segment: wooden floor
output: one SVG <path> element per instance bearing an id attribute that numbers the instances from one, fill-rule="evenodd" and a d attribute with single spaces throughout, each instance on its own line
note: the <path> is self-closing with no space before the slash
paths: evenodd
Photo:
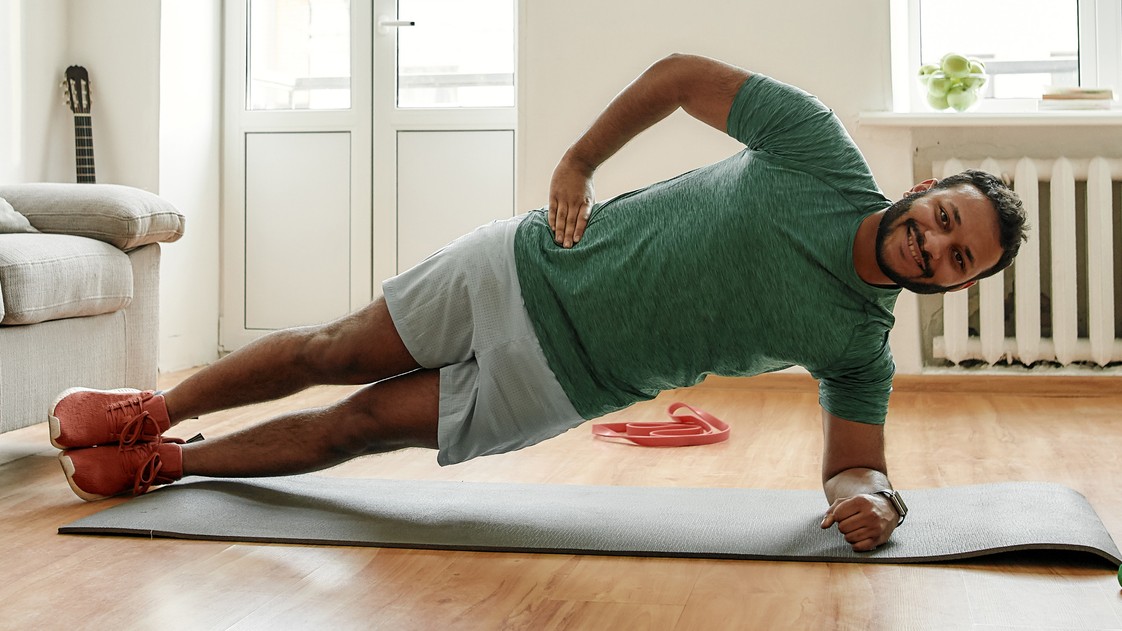
<path id="1" fill-rule="evenodd" d="M 57 535 L 56 527 L 124 500 L 85 504 L 69 491 L 42 424 L 0 436 L 0 629 L 766 629 L 1122 629 L 1122 596 L 1113 570 L 1094 557 L 1051 554 L 1008 556 L 958 564 L 909 565 L 839 564 L 484 553 L 269 545 Z M 1117 541 L 1122 542 L 1122 380 L 1102 378 L 1052 380 L 976 377 L 969 379 L 899 379 L 889 419 L 888 454 L 893 482 L 902 489 L 1020 480 L 1052 481 L 1069 485 L 1088 497 Z M 586 426 L 524 451 L 440 469 L 432 452 L 414 450 L 356 460 L 325 473 L 338 476 L 541 483 L 819 489 L 821 433 L 815 388 L 808 378 L 779 376 L 743 381 L 719 381 L 664 396 L 615 416 L 659 420 L 668 401 L 683 399 L 732 423 L 731 440 L 714 446 L 658 450 L 593 441 Z M 217 435 L 282 410 L 319 405 L 347 393 L 347 388 L 321 388 L 279 402 L 206 417 L 179 425 L 173 435 Z M 162 376 L 166 388 L 186 374 Z"/>

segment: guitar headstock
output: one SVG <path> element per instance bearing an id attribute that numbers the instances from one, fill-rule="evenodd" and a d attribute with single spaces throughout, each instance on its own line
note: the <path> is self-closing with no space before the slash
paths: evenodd
<path id="1" fill-rule="evenodd" d="M 91 95 L 88 72 L 83 66 L 71 66 L 66 69 L 64 85 L 64 89 L 67 99 L 67 103 L 74 114 L 90 114 Z"/>

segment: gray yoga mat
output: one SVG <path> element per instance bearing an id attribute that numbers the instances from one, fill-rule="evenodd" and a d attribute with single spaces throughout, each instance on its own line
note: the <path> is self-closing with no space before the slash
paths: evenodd
<path id="1" fill-rule="evenodd" d="M 912 513 L 888 544 L 870 553 L 854 553 L 837 532 L 818 528 L 827 505 L 821 492 L 730 488 L 684 488 L 507 484 L 335 478 L 309 475 L 251 480 L 189 478 L 61 527 L 60 533 L 133 535 L 247 542 L 269 542 L 465 550 L 605 554 L 618 555 L 896 563 L 956 560 L 1010 551 L 1041 550 L 1075 551 L 1095 554 L 1117 567 L 1122 555 L 1086 498 L 1067 487 L 1045 483 L 1009 483 L 903 491 Z"/>

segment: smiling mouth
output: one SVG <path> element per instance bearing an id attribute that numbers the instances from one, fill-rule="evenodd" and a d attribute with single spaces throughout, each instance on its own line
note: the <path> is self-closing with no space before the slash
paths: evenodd
<path id="1" fill-rule="evenodd" d="M 909 225 L 906 225 L 907 235 L 907 243 L 908 251 L 919 268 L 921 274 L 926 274 L 926 267 L 924 263 L 924 259 L 916 243 L 916 237 L 913 226 Z"/>

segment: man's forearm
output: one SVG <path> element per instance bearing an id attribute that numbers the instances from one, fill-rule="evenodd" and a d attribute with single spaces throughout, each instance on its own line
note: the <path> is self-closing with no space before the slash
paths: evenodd
<path id="1" fill-rule="evenodd" d="M 849 421 L 823 410 L 824 434 L 824 453 L 822 473 L 823 487 L 830 505 L 822 522 L 823 529 L 835 525 L 857 552 L 871 550 L 887 541 L 902 516 L 888 498 L 876 492 L 890 489 L 885 456 L 883 426 Z"/>
<path id="2" fill-rule="evenodd" d="M 704 57 L 674 54 L 662 59 L 651 66 L 614 98 L 608 106 L 566 152 L 555 169 L 550 184 L 549 207 L 549 225 L 558 244 L 568 248 L 579 242 L 587 224 L 595 198 L 592 179 L 596 169 L 635 137 L 680 108 L 695 118 L 725 133 L 732 103 L 748 75 L 747 71 Z"/>
<path id="3" fill-rule="evenodd" d="M 668 116 L 681 106 L 681 92 L 674 84 L 681 71 L 680 67 L 688 61 L 684 56 L 673 55 L 660 60 L 651 66 L 616 96 L 582 136 L 569 148 L 563 159 L 589 176 L 604 162 L 637 135 Z"/>
<path id="4" fill-rule="evenodd" d="M 694 118 L 722 132 L 726 132 L 727 120 L 733 100 L 749 73 L 742 69 L 703 56 L 680 54 L 672 54 L 654 63 L 614 98 L 588 129 L 567 151 L 563 160 L 590 175 L 604 162 L 636 136 L 681 108 Z"/>

